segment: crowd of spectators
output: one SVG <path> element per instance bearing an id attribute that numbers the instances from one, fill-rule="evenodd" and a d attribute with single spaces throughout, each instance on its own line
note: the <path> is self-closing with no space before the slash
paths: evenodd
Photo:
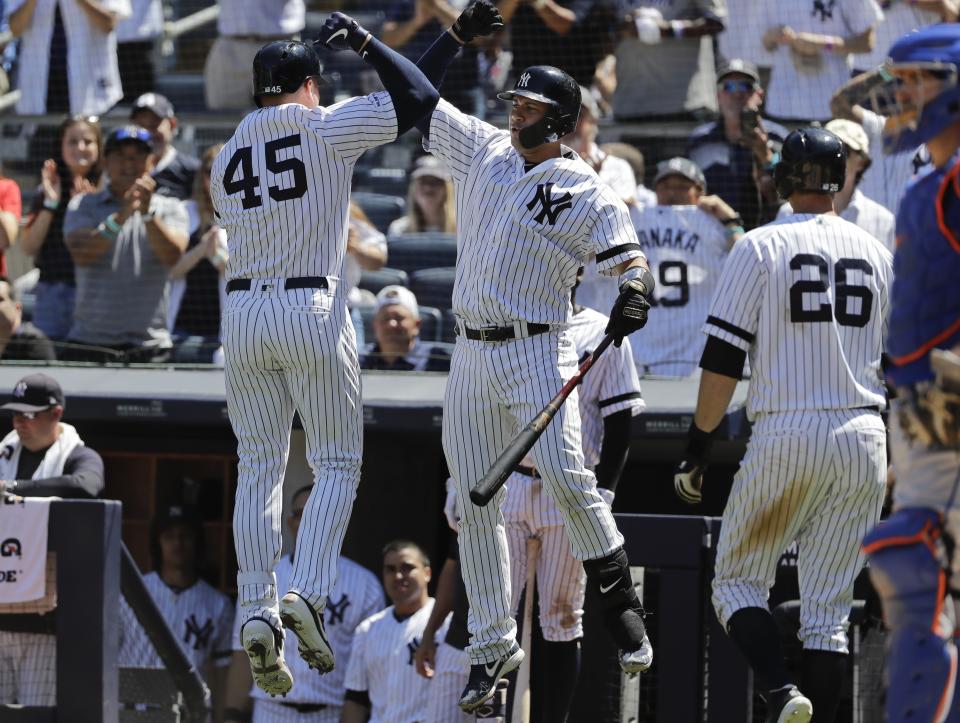
<path id="1" fill-rule="evenodd" d="M 842 122 L 851 162 L 848 186 L 838 197 L 838 212 L 891 242 L 893 212 L 906 179 L 925 163 L 925 153 L 884 156 L 879 135 L 887 118 L 858 103 L 870 73 L 881 61 L 891 41 L 912 27 L 957 19 L 957 0 L 812 0 L 786 4 L 745 0 L 499 0 L 505 29 L 469 44 L 448 72 L 442 89 L 446 98 L 481 118 L 502 110 L 492 96 L 517 69 L 534 63 L 563 66 L 581 85 L 583 103 L 576 131 L 565 140 L 630 207 L 638 225 L 644 210 L 662 204 L 650 184 L 655 163 L 679 151 L 703 172 L 703 195 L 722 199 L 746 231 L 790 212 L 777 196 L 771 176 L 786 129 L 806 120 Z M 218 145 L 195 146 L 202 160 L 188 154 L 172 102 L 156 91 L 162 80 L 156 64 L 164 20 L 180 10 L 158 0 L 14 0 L 4 5 L 5 21 L 17 39 L 18 113 L 69 113 L 36 162 L 37 187 L 24 186 L 25 210 L 17 182 L 0 177 L 0 250 L 16 243 L 36 267 L 34 285 L 17 282 L 24 304 L 10 283 L 6 334 L 37 343 L 7 343 L 4 358 L 23 356 L 94 361 L 215 361 L 229 240 L 217 225 L 209 197 L 208 173 Z M 454 261 L 430 249 L 449 248 L 457 231 L 451 173 L 431 156 L 420 156 L 409 166 L 406 198 L 358 194 L 351 204 L 346 262 L 342 273 L 360 346 L 382 354 L 382 288 L 398 284 L 420 297 L 422 335 L 411 348 L 431 348 L 429 368 L 443 368 L 454 326 L 449 308 L 452 274 L 430 273 L 451 267 Z M 202 67 L 206 108 L 240 114 L 250 109 L 249 68 L 254 53 L 267 41 L 310 34 L 308 4 L 303 0 L 221 0 L 215 35 Z M 466 0 L 384 0 L 356 9 L 378 17 L 381 38 L 415 60 L 462 9 Z M 581 302 L 606 313 L 615 290 L 588 264 L 579 293 Z M 97 117 L 109 113 L 135 123 L 109 144 Z M 633 123 L 661 124 L 670 140 L 662 145 L 628 131 Z M 330 76 L 331 94 L 357 89 L 343 68 Z M 408 351 L 383 366 L 387 368 L 424 368 Z M 422 234 L 421 257 L 411 257 L 410 237 Z M 621 142 L 605 144 L 599 138 L 615 128 Z M 32 158 L 45 137 L 41 130 L 29 144 Z M 691 129 L 685 142 L 670 127 Z"/>

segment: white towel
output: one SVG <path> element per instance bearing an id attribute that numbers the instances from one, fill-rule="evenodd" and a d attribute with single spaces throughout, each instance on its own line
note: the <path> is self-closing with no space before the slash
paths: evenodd
<path id="1" fill-rule="evenodd" d="M 43 598 L 46 593 L 46 569 L 48 522 L 51 498 L 23 498 L 8 495 L 0 498 L 0 603 L 23 603 Z"/>

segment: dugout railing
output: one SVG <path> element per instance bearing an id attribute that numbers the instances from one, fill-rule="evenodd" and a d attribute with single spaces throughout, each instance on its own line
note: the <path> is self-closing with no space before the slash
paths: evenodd
<path id="1" fill-rule="evenodd" d="M 170 719 L 204 721 L 209 707 L 209 693 L 199 675 L 177 643 L 145 587 L 136 566 L 121 540 L 121 503 L 107 500 L 52 500 L 48 525 L 48 552 L 56 558 L 56 607 L 38 627 L 38 615 L 18 612 L 11 606 L 0 607 L 0 630 L 13 634 L 41 629 L 56 636 L 55 655 L 45 663 L 55 675 L 55 706 L 0 705 L 0 719 L 5 723 L 115 723 L 121 719 L 120 690 L 117 663 L 120 631 L 118 613 L 122 594 L 133 611 L 173 681 L 180 704 Z"/>

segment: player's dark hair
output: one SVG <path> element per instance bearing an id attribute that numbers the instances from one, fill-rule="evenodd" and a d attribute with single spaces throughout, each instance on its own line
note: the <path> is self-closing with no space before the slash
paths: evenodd
<path id="1" fill-rule="evenodd" d="M 416 551 L 422 563 L 426 567 L 431 567 L 430 559 L 421 546 L 410 540 L 402 539 L 398 539 L 387 543 L 382 550 L 382 557 L 386 557 L 389 553 L 398 552 L 402 550 L 411 549 Z"/>

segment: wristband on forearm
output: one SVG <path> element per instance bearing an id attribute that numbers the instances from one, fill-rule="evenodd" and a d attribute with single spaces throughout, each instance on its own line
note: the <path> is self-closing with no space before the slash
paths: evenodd
<path id="1" fill-rule="evenodd" d="M 55 199 L 44 198 L 42 206 L 43 209 L 53 212 L 57 211 L 60 205 L 60 199 L 53 200 Z"/>
<path id="2" fill-rule="evenodd" d="M 632 266 L 620 274 L 618 281 L 618 287 L 621 291 L 628 282 L 637 279 L 643 284 L 645 290 L 644 295 L 648 296 L 652 295 L 655 285 L 655 280 L 649 270 L 641 266 Z"/>
<path id="3" fill-rule="evenodd" d="M 685 456 L 688 460 L 701 464 L 705 464 L 708 458 L 714 440 L 715 432 L 707 432 L 701 429 L 697 426 L 695 421 L 691 421 L 690 427 L 687 434 L 687 444 Z"/>

